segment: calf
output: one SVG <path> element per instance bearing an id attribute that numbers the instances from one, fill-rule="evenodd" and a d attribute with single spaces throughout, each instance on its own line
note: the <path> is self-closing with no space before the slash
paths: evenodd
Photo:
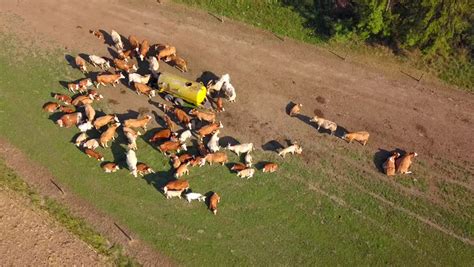
<path id="1" fill-rule="evenodd" d="M 237 176 L 241 178 L 245 178 L 249 179 L 249 178 L 253 177 L 254 173 L 255 173 L 255 169 L 251 168 L 247 168 L 243 170 L 242 170 L 237 173 Z"/>
<path id="2" fill-rule="evenodd" d="M 99 140 L 100 140 L 100 145 L 105 148 L 108 147 L 108 142 L 111 140 L 115 140 L 115 136 L 117 128 L 122 124 L 119 123 L 115 123 L 111 125 L 110 125 L 105 132 L 102 133 Z"/>
<path id="3" fill-rule="evenodd" d="M 152 117 L 153 116 L 147 115 L 146 115 L 142 118 L 138 119 L 129 119 L 124 121 L 124 125 L 125 127 L 134 128 L 143 128 L 145 132 L 147 130 L 147 126 L 150 121 L 151 121 Z"/>
<path id="4" fill-rule="evenodd" d="M 135 36 L 131 35 L 128 38 L 130 45 L 132 50 L 134 50 L 138 52 L 139 50 L 139 42 L 137 38 Z"/>
<path id="5" fill-rule="evenodd" d="M 214 191 L 210 197 L 209 204 L 209 208 L 214 214 L 215 216 L 217 213 L 217 205 L 220 201 L 220 196 L 216 193 Z"/>
<path id="6" fill-rule="evenodd" d="M 75 59 L 75 63 L 77 67 L 78 67 L 81 72 L 86 73 L 87 73 L 86 61 L 81 57 L 80 56 L 76 56 Z"/>
<path id="7" fill-rule="evenodd" d="M 407 154 L 397 159 L 395 163 L 396 165 L 396 169 L 397 173 L 406 174 L 410 174 L 412 173 L 409 169 L 412 163 L 412 160 L 419 155 L 415 152 L 412 152 Z"/>
<path id="8" fill-rule="evenodd" d="M 137 146 L 136 141 L 137 137 L 141 135 L 141 133 L 132 129 L 127 127 L 123 127 L 123 131 L 129 142 L 128 147 L 130 149 L 137 150 Z"/>
<path id="9" fill-rule="evenodd" d="M 238 172 L 247 168 L 247 166 L 245 164 L 241 163 L 235 163 L 231 168 L 232 171 Z"/>
<path id="10" fill-rule="evenodd" d="M 128 58 L 129 60 L 133 55 L 133 51 L 135 50 L 130 50 L 122 51 L 124 50 L 119 50 L 118 53 L 118 58 L 125 61 L 126 62 L 128 62 Z"/>
<path id="11" fill-rule="evenodd" d="M 105 40 L 103 33 L 98 30 L 89 30 L 89 33 L 93 34 L 96 37 L 100 40 Z"/>
<path id="12" fill-rule="evenodd" d="M 105 173 L 112 173 L 117 171 L 118 169 L 119 171 L 119 165 L 113 162 L 108 162 L 110 163 L 106 163 L 102 165 L 102 169 L 103 169 Z"/>
<path id="13" fill-rule="evenodd" d="M 144 163 L 138 163 L 136 167 L 137 167 L 137 171 L 140 176 L 143 176 L 148 174 L 155 173 L 155 171 L 150 167 Z"/>
<path id="14" fill-rule="evenodd" d="M 216 116 L 214 113 L 198 111 L 197 109 L 193 109 L 188 113 L 193 116 L 194 116 L 200 121 L 205 121 L 213 123 L 215 122 Z"/>
<path id="15" fill-rule="evenodd" d="M 200 167 L 205 166 L 206 161 L 205 158 L 201 157 L 202 156 L 199 156 L 195 157 L 189 161 L 191 166 L 194 167 L 198 166 Z"/>
<path id="16" fill-rule="evenodd" d="M 164 113 L 163 118 L 167 127 L 173 132 L 175 132 L 176 131 L 178 127 L 171 119 L 168 115 L 165 114 Z"/>
<path id="17" fill-rule="evenodd" d="M 210 152 L 212 153 L 216 152 L 220 150 L 219 141 L 218 133 L 219 135 L 220 131 L 218 130 L 217 129 L 211 137 L 207 145 L 207 148 L 208 146 Z"/>
<path id="18" fill-rule="evenodd" d="M 223 165 L 228 162 L 228 157 L 226 153 L 224 152 L 218 152 L 214 153 L 210 153 L 208 154 L 204 157 L 207 162 L 209 162 L 210 165 L 212 165 L 212 163 L 219 163 L 222 165 Z"/>
<path id="19" fill-rule="evenodd" d="M 59 109 L 61 112 L 71 114 L 69 113 L 74 113 L 76 111 L 74 107 L 64 106 L 60 106 Z"/>
<path id="20" fill-rule="evenodd" d="M 149 69 L 153 76 L 156 77 L 158 76 L 159 64 L 159 63 L 156 57 L 154 56 L 150 57 L 147 60 L 149 64 Z"/>
<path id="21" fill-rule="evenodd" d="M 181 196 L 184 190 L 170 190 L 164 193 L 167 199 L 168 199 L 175 197 L 179 197 L 177 198 L 181 199 Z"/>
<path id="22" fill-rule="evenodd" d="M 178 108 L 174 108 L 173 112 L 174 114 L 178 120 L 180 122 L 184 125 L 189 129 L 193 128 L 192 127 L 191 122 L 191 118 L 182 110 Z"/>
<path id="23" fill-rule="evenodd" d="M 314 122 L 316 123 L 318 127 L 317 130 L 319 131 L 321 127 L 325 129 L 330 131 L 330 132 L 332 136 L 337 129 L 337 124 L 333 122 L 320 117 L 314 116 L 310 121 L 310 122 Z"/>
<path id="24" fill-rule="evenodd" d="M 394 176 L 396 173 L 396 167 L 395 162 L 398 157 L 400 157 L 400 154 L 397 152 L 393 152 L 391 156 L 384 162 L 382 166 L 386 175 L 389 176 Z"/>
<path id="25" fill-rule="evenodd" d="M 177 168 L 175 173 L 174 176 L 176 178 L 182 177 L 182 176 L 186 174 L 187 175 L 189 175 L 189 169 L 186 167 L 191 163 L 187 162 L 189 163 L 183 163 Z"/>
<path id="26" fill-rule="evenodd" d="M 82 145 L 85 149 L 86 148 L 94 150 L 98 147 L 99 147 L 99 141 L 96 139 L 89 139 L 89 140 L 83 143 Z"/>
<path id="27" fill-rule="evenodd" d="M 152 89 L 152 88 L 145 84 L 134 82 L 134 88 L 136 92 L 138 95 L 142 94 L 147 95 L 151 100 L 151 98 L 156 96 L 156 90 Z"/>
<path id="28" fill-rule="evenodd" d="M 74 112 L 76 113 L 66 114 L 65 114 L 59 118 L 56 122 L 59 126 L 59 127 L 63 127 L 68 128 L 72 126 L 76 125 L 80 123 L 82 119 L 82 113 L 78 112 Z"/>
<path id="29" fill-rule="evenodd" d="M 86 133 L 83 133 L 79 134 L 76 138 L 74 142 L 77 147 L 78 147 L 86 140 L 87 140 L 88 137 Z"/>
<path id="30" fill-rule="evenodd" d="M 190 130 L 185 130 L 187 131 L 183 131 L 179 136 L 179 142 L 184 143 L 182 144 L 186 143 L 186 142 L 190 137 L 191 139 L 192 134 Z"/>
<path id="31" fill-rule="evenodd" d="M 368 132 L 364 131 L 360 131 L 358 132 L 346 133 L 342 138 L 350 143 L 354 140 L 360 143 L 365 146 L 369 139 L 370 135 Z"/>
<path id="32" fill-rule="evenodd" d="M 99 67 L 104 70 L 110 68 L 110 64 L 109 61 L 101 57 L 94 55 L 90 55 L 89 58 L 90 61 L 93 66 L 98 67 Z"/>
<path id="33" fill-rule="evenodd" d="M 141 61 L 143 61 L 147 54 L 150 48 L 149 44 L 147 40 L 143 40 L 140 46 L 140 50 L 139 53 L 140 53 L 139 57 Z"/>
<path id="34" fill-rule="evenodd" d="M 71 101 L 72 105 L 76 106 L 80 106 L 88 104 L 92 104 L 94 99 L 93 96 L 89 95 L 80 95 L 76 97 Z"/>
<path id="35" fill-rule="evenodd" d="M 205 126 L 201 128 L 197 131 L 197 133 L 201 141 L 205 136 L 206 136 L 213 133 L 214 132 L 220 128 L 223 128 L 223 126 L 221 122 L 217 122 Z"/>
<path id="36" fill-rule="evenodd" d="M 221 97 L 218 97 L 216 101 L 216 112 L 221 112 L 225 111 L 224 107 L 223 106 L 223 101 Z"/>
<path id="37" fill-rule="evenodd" d="M 219 92 L 222 88 L 225 82 L 230 82 L 230 75 L 228 74 L 223 74 L 220 79 L 216 81 L 212 80 L 209 81 L 206 87 L 207 87 L 207 91 L 208 95 L 215 91 L 215 92 Z"/>
<path id="38" fill-rule="evenodd" d="M 277 171 L 278 167 L 279 166 L 275 163 L 266 163 L 263 168 L 262 171 L 264 172 L 273 173 L 273 172 Z"/>
<path id="39" fill-rule="evenodd" d="M 191 202 L 193 200 L 198 200 L 200 202 L 205 201 L 206 198 L 207 197 L 199 193 L 189 192 L 191 193 L 187 193 L 186 192 L 185 197 L 188 202 Z"/>
<path id="40" fill-rule="evenodd" d="M 80 89 L 78 89 L 80 93 L 87 93 L 88 91 L 87 92 L 88 87 L 92 86 L 93 84 L 91 79 L 88 78 L 80 80 L 78 84 L 79 88 Z"/>
<path id="41" fill-rule="evenodd" d="M 96 79 L 96 88 L 99 88 L 99 85 L 105 86 L 109 84 L 113 84 L 111 85 L 115 87 L 115 85 L 119 83 L 120 80 L 125 78 L 122 73 L 118 73 L 120 74 L 108 74 L 98 75 Z"/>
<path id="42" fill-rule="evenodd" d="M 166 57 L 164 61 L 169 63 L 176 68 L 182 72 L 186 72 L 188 71 L 187 66 L 187 62 L 182 58 L 176 55 L 173 55 Z"/>
<path id="43" fill-rule="evenodd" d="M 83 123 L 78 125 L 78 129 L 82 132 L 85 132 L 93 128 L 92 123 L 89 121 L 87 121 Z"/>
<path id="44" fill-rule="evenodd" d="M 297 144 L 295 144 L 288 146 L 288 147 L 281 150 L 278 154 L 278 155 L 283 157 L 284 159 L 287 153 L 295 154 L 301 154 L 302 152 L 302 147 Z"/>
<path id="45" fill-rule="evenodd" d="M 252 160 L 253 160 L 251 155 L 250 152 L 247 152 L 244 159 L 245 163 L 245 164 L 247 167 L 251 167 L 252 165 Z"/>
<path id="46" fill-rule="evenodd" d="M 289 113 L 290 116 L 293 117 L 299 114 L 300 114 L 301 109 L 303 105 L 301 104 L 295 104 L 291 109 Z"/>
<path id="47" fill-rule="evenodd" d="M 163 153 L 165 154 L 169 152 L 175 152 L 179 153 L 182 150 L 187 151 L 187 149 L 186 144 L 183 144 L 179 142 L 173 141 L 166 141 L 159 146 L 159 150 Z"/>
<path id="48" fill-rule="evenodd" d="M 42 109 L 46 112 L 47 112 L 51 113 L 57 111 L 60 106 L 61 105 L 55 102 L 49 102 L 45 103 L 42 107 Z"/>
<path id="49" fill-rule="evenodd" d="M 100 130 L 99 129 L 113 121 L 118 122 L 119 122 L 118 118 L 116 115 L 110 114 L 111 115 L 106 115 L 96 118 L 93 124 L 96 130 Z"/>
<path id="50" fill-rule="evenodd" d="M 92 123 L 93 119 L 94 120 L 96 113 L 95 109 L 89 104 L 85 104 L 87 105 L 84 105 L 86 116 L 88 121 Z M 91 126 L 92 128 L 92 125 Z"/>
<path id="51" fill-rule="evenodd" d="M 74 93 L 78 92 L 80 87 L 79 86 L 77 83 L 68 83 L 67 86 L 68 90 L 72 93 Z"/>
<path id="52" fill-rule="evenodd" d="M 98 100 L 102 99 L 104 98 L 102 94 L 99 94 L 97 90 L 91 89 L 88 90 L 88 95 L 91 99 Z"/>
<path id="53" fill-rule="evenodd" d="M 70 96 L 58 93 L 54 93 L 53 96 L 56 99 L 62 102 L 67 105 L 71 105 L 72 99 Z"/>
<path id="54" fill-rule="evenodd" d="M 179 158 L 179 157 L 174 154 L 170 155 L 170 156 L 172 163 L 173 168 L 176 169 L 180 167 L 181 166 L 181 162 Z"/>
<path id="55" fill-rule="evenodd" d="M 122 50 L 124 49 L 123 42 L 122 42 L 120 34 L 119 34 L 114 30 L 111 31 L 111 36 L 117 50 Z"/>
<path id="56" fill-rule="evenodd" d="M 228 82 L 225 82 L 222 88 L 223 89 L 226 96 L 227 96 L 227 100 L 230 102 L 235 102 L 236 100 L 236 91 L 233 85 Z"/>
<path id="57" fill-rule="evenodd" d="M 86 155 L 90 158 L 94 158 L 98 160 L 99 161 L 103 161 L 104 159 L 104 157 L 99 153 L 94 150 L 86 148 L 84 151 Z"/>
<path id="58" fill-rule="evenodd" d="M 139 83 L 143 84 L 147 84 L 149 81 L 151 77 L 151 75 L 149 74 L 143 76 L 137 73 L 130 73 L 128 76 L 128 83 L 130 87 L 131 82 Z"/>
<path id="59" fill-rule="evenodd" d="M 160 60 L 163 58 L 165 58 L 171 56 L 176 55 L 176 48 L 172 46 L 166 45 L 157 45 L 156 44 L 155 49 L 158 50 L 157 57 L 158 60 Z"/>
<path id="60" fill-rule="evenodd" d="M 231 146 L 229 143 L 226 149 L 232 151 L 238 155 L 238 156 L 242 153 L 246 153 L 250 152 L 254 150 L 254 146 L 253 143 L 244 143 L 246 144 L 242 144 Z"/>
<path id="61" fill-rule="evenodd" d="M 194 157 L 193 155 L 186 153 L 185 154 L 181 154 L 178 158 L 181 163 L 186 163 L 193 159 Z"/>
<path id="62" fill-rule="evenodd" d="M 128 150 L 126 154 L 126 161 L 129 171 L 130 169 L 130 174 L 131 174 L 135 177 L 137 177 L 137 159 L 135 151 L 131 150 Z"/>
<path id="63" fill-rule="evenodd" d="M 171 190 L 176 190 L 174 191 L 181 190 L 188 190 L 190 185 L 188 181 L 183 179 L 176 179 L 178 180 L 173 180 L 168 182 L 163 188 L 163 192 L 165 193 Z"/>
<path id="64" fill-rule="evenodd" d="M 128 73 L 132 70 L 135 71 L 138 69 L 136 65 L 134 64 L 129 64 L 124 60 L 118 59 L 114 59 L 114 64 L 116 71 L 120 70 L 124 71 Z"/>

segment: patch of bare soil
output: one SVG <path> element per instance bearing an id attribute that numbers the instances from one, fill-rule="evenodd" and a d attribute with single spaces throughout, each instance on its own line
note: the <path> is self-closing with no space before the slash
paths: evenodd
<path id="1" fill-rule="evenodd" d="M 0 157 L 4 158 L 7 166 L 14 170 L 18 175 L 42 194 L 55 199 L 65 204 L 71 210 L 74 215 L 83 218 L 110 241 L 121 245 L 125 248 L 125 252 L 142 264 L 146 266 L 170 266 L 174 265 L 173 263 L 154 249 L 135 237 L 128 229 L 105 214 L 99 211 L 89 203 L 71 194 L 66 187 L 57 182 L 50 172 L 45 168 L 34 162 L 28 159 L 26 155 L 14 147 L 5 140 L 0 137 Z M 132 242 L 121 231 L 116 225 L 117 224 L 132 238 Z M 5 215 L 1 220 L 5 220 L 9 215 Z M 48 254 L 50 250 L 45 250 L 44 253 Z M 28 220 L 26 215 L 23 219 Z M 57 265 L 68 265 L 66 264 L 55 264 Z M 1 235 L 3 243 L 3 235 Z M 30 263 L 26 261 L 23 263 Z"/>
<path id="2" fill-rule="evenodd" d="M 106 259 L 100 256 L 93 250 L 62 226 L 57 224 L 48 214 L 35 208 L 28 200 L 22 197 L 17 193 L 4 188 L 0 188 L 0 252 L 3 266 L 42 266 L 46 265 L 59 266 L 90 266 L 107 265 Z"/>

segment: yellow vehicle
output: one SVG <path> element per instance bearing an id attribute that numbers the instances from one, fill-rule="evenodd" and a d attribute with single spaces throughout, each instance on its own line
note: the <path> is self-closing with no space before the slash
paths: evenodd
<path id="1" fill-rule="evenodd" d="M 182 99 L 199 107 L 205 99 L 207 90 L 205 86 L 201 83 L 190 81 L 182 77 L 167 72 L 163 72 L 159 74 L 157 85 L 158 83 L 159 93 L 165 92 Z"/>

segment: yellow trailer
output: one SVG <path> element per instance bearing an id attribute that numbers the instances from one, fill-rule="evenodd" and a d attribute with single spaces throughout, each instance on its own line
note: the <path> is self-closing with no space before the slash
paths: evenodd
<path id="1" fill-rule="evenodd" d="M 205 99 L 207 90 L 205 86 L 201 83 L 190 81 L 182 77 L 169 73 L 165 72 L 161 72 L 159 75 L 157 84 L 160 92 L 165 92 L 182 99 L 199 107 Z"/>

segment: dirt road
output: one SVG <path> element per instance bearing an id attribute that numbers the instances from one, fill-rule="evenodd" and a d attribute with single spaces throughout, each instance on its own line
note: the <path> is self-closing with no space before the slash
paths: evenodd
<path id="1" fill-rule="evenodd" d="M 37 266 L 42 265 L 65 266 L 81 265 L 86 266 L 90 266 L 107 265 L 105 258 L 101 257 L 85 243 L 70 233 L 63 227 L 55 222 L 45 213 L 36 209 L 25 199 L 14 192 L 0 187 L 0 234 L 1 238 L 0 247 L 0 255 L 2 255 L 2 265 L 9 266 Z"/>

